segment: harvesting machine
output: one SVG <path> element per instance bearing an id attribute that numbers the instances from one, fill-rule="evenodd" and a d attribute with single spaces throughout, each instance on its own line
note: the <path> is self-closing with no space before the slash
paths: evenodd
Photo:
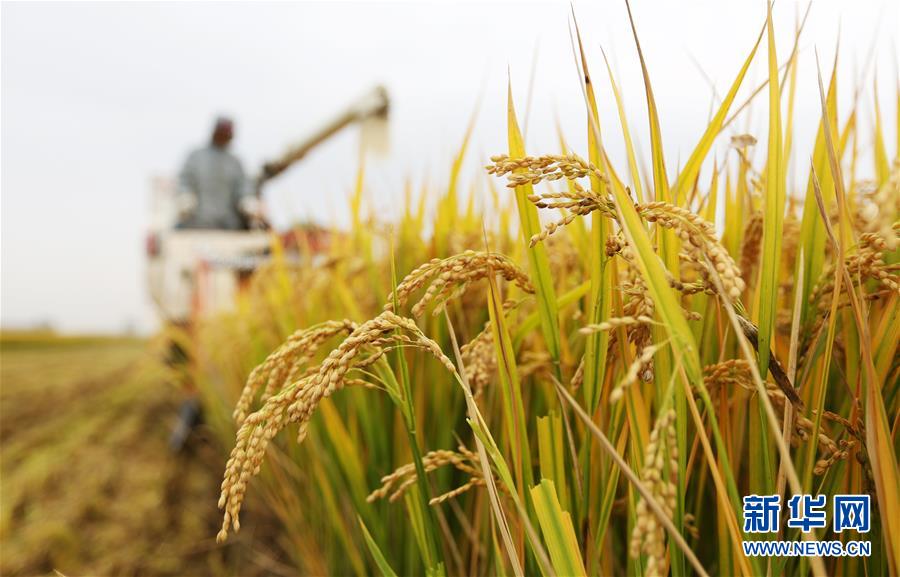
<path id="1" fill-rule="evenodd" d="M 147 237 L 148 278 L 150 294 L 164 322 L 187 326 L 197 319 L 231 308 L 238 293 L 251 272 L 266 260 L 271 245 L 272 233 L 264 221 L 250 223 L 246 230 L 184 230 L 175 228 L 177 187 L 171 182 L 157 180 L 153 186 L 151 230 Z M 365 126 L 385 123 L 388 113 L 390 100 L 384 87 L 376 86 L 304 139 L 289 148 L 278 158 L 263 165 L 252 183 L 259 199 L 266 183 L 284 172 L 313 149 L 347 126 L 361 124 Z M 308 243 L 315 249 L 323 247 L 327 239 L 320 233 Z"/>

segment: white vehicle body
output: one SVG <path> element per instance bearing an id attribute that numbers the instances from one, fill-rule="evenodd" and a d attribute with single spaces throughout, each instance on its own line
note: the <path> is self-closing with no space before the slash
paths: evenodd
<path id="1" fill-rule="evenodd" d="M 259 230 L 240 231 L 222 230 L 182 230 L 174 227 L 176 216 L 174 182 L 158 178 L 153 184 L 151 208 L 151 231 L 147 239 L 147 277 L 149 293 L 164 321 L 182 323 L 231 309 L 234 305 L 242 276 L 253 270 L 264 260 L 271 241 L 270 232 Z"/>
<path id="2" fill-rule="evenodd" d="M 150 292 L 163 318 L 168 321 L 181 323 L 232 309 L 240 286 L 241 276 L 252 271 L 266 258 L 265 253 L 270 244 L 270 232 L 259 231 L 169 230 L 158 234 L 159 251 L 157 255 L 150 258 L 148 265 L 148 277 Z"/>

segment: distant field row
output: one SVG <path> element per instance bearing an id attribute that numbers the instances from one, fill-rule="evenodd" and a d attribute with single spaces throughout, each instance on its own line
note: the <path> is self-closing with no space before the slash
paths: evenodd
<path id="1" fill-rule="evenodd" d="M 145 339 L 130 336 L 110 335 L 61 335 L 51 331 L 6 331 L 0 331 L 0 351 L 15 348 L 23 348 L 89 345 L 106 344 L 131 344 L 144 343 Z"/>

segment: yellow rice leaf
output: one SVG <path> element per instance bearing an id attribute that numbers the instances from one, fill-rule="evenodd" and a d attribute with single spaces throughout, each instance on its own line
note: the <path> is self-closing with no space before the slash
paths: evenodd
<path id="1" fill-rule="evenodd" d="M 527 253 L 532 277 L 536 290 L 542 330 L 546 344 L 554 363 L 558 365 L 560 354 L 560 343 L 556 296 L 545 246 L 541 242 L 527 249 Z M 515 187 L 515 196 L 519 214 L 521 230 L 526 247 L 529 243 L 531 237 L 541 231 L 541 225 L 536 207 L 528 200 L 528 196 L 534 194 L 531 183 Z M 523 158 L 525 154 L 524 144 L 519 127 L 513 102 L 511 84 L 508 87 L 508 127 L 509 157 L 514 158 Z"/>
<path id="2" fill-rule="evenodd" d="M 555 483 L 559 488 L 559 498 L 562 505 L 566 510 L 570 508 L 567 487 L 564 444 L 562 421 L 558 413 L 551 411 L 548 415 L 537 419 L 538 444 L 541 476 Z"/>
<path id="3" fill-rule="evenodd" d="M 613 75 L 612 70 L 604 50 L 603 54 L 607 69 L 611 86 L 616 103 L 619 118 L 624 140 L 632 186 L 636 196 L 637 202 L 642 203 L 644 202 L 643 188 L 637 162 L 632 139 L 628 125 L 621 94 Z"/>
<path id="4" fill-rule="evenodd" d="M 591 214 L 590 261 L 590 279 L 591 285 L 587 305 L 588 318 L 593 325 L 602 322 L 610 316 L 612 295 L 611 294 L 613 281 L 605 246 L 609 234 L 610 224 L 607 218 L 598 212 Z M 606 373 L 606 364 L 609 335 L 607 331 L 589 334 L 586 339 L 584 381 L 583 386 L 585 398 L 589 411 L 594 412 L 599 404 L 601 396 L 602 383 Z M 588 160 L 609 178 L 601 140 L 597 105 L 580 34 L 576 24 L 576 30 L 586 97 L 588 105 Z M 606 186 L 598 177 L 591 175 L 591 189 L 602 195 Z"/>
<path id="5" fill-rule="evenodd" d="M 488 276 L 488 305 L 490 322 L 503 399 L 504 413 L 510 444 L 513 450 L 513 459 L 518 487 L 523 496 L 526 490 L 532 483 L 533 477 L 532 471 L 529 440 L 522 396 L 521 386 L 516 365 L 515 353 L 506 323 L 500 293 L 493 276 Z"/>
<path id="6" fill-rule="evenodd" d="M 734 100 L 760 44 L 763 34 L 762 30 L 753 47 L 715 115 L 700 140 L 695 147 L 688 160 L 672 187 L 675 204 L 683 205 L 688 187 L 693 186 L 703 163 L 715 139 L 721 131 L 728 112 Z"/>
<path id="7" fill-rule="evenodd" d="M 845 235 L 835 234 L 828 219 L 821 192 L 817 187 L 815 191 L 820 214 L 831 242 L 837 249 L 836 268 L 842 272 L 861 343 L 862 362 L 864 370 L 865 418 L 865 441 L 876 489 L 877 501 L 881 515 L 890 573 L 897 574 L 900 563 L 900 509 L 900 475 L 890 427 L 884 403 L 884 399 L 872 350 L 868 319 L 864 317 L 864 307 L 853 285 L 851 277 L 844 264 L 844 250 L 840 239 Z M 844 202 L 845 195 L 838 152 L 832 135 L 831 122 L 826 122 L 825 138 L 827 147 L 829 165 L 834 176 L 836 197 L 838 201 L 840 230 L 849 227 L 849 219 Z M 828 120 L 828 110 L 820 73 L 819 78 L 820 97 L 823 117 Z"/>
<path id="8" fill-rule="evenodd" d="M 769 5 L 767 22 L 769 75 L 769 135 L 764 210 L 763 249 L 761 257 L 761 266 L 759 296 L 759 366 L 761 375 L 767 375 L 770 350 L 773 343 L 775 316 L 777 308 L 778 286 L 778 276 L 780 268 L 786 181 L 782 148 L 782 134 L 778 70 L 773 23 Z"/>
<path id="9" fill-rule="evenodd" d="M 531 489 L 531 493 L 541 529 L 544 537 L 553 567 L 557 574 L 561 576 L 586 576 L 586 572 L 571 518 L 570 514 L 562 509 L 558 500 L 554 483 L 544 478 L 541 483 Z"/>
<path id="10" fill-rule="evenodd" d="M 802 299 L 801 324 L 805 323 L 810 312 L 809 295 L 821 275 L 824 266 L 826 234 L 816 206 L 812 175 L 810 174 L 806 189 L 801 227 L 800 241 L 803 246 L 803 254 L 808 256 L 804 269 L 798 270 L 796 274 L 803 277 L 802 283 L 804 294 Z M 820 179 L 820 184 L 827 207 L 834 196 L 834 184 L 825 149 L 824 123 L 827 121 L 823 118 L 819 125 L 813 151 L 813 167 Z M 835 121 L 837 114 L 837 59 L 835 59 L 826 97 L 826 103 L 832 130 L 837 131 Z"/>
<path id="11" fill-rule="evenodd" d="M 890 165 L 886 148 L 880 108 L 877 96 L 877 81 L 875 82 L 874 97 L 875 125 L 874 130 L 874 156 L 876 181 L 879 186 L 884 184 L 890 178 Z"/>

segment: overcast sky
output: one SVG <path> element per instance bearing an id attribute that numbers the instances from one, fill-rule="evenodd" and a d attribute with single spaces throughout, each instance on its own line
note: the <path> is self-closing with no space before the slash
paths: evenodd
<path id="1" fill-rule="evenodd" d="M 143 249 L 152 176 L 174 176 L 189 149 L 206 142 L 213 116 L 224 111 L 237 119 L 235 149 L 249 173 L 377 82 L 386 85 L 392 99 L 389 156 L 371 161 L 366 176 L 371 197 L 384 212 L 396 212 L 404 182 L 443 184 L 468 119 L 481 98 L 477 127 L 464 171 L 467 180 L 481 177 L 486 157 L 505 149 L 505 92 L 509 68 L 520 115 L 524 114 L 532 63 L 537 53 L 527 147 L 534 152 L 556 152 L 556 117 L 572 145 L 583 151 L 585 126 L 582 101 L 569 44 L 569 3 L 327 3 L 2 4 L 2 225 L 2 325 L 8 327 L 48 322 L 65 331 L 118 331 L 129 325 L 148 330 L 156 322 L 145 291 Z M 701 69 L 724 95 L 765 20 L 764 1 L 632 1 L 660 112 L 670 171 L 685 159 L 706 125 L 713 92 Z M 894 123 L 899 19 L 897 1 L 815 1 L 802 41 L 794 150 L 808 156 L 819 115 L 814 49 L 828 68 L 840 34 L 842 110 L 846 110 L 857 78 L 865 77 L 862 128 L 872 129 L 872 80 L 877 70 L 884 121 Z M 357 131 L 347 130 L 315 151 L 265 191 L 272 220 L 280 227 L 299 219 L 342 224 L 356 168 Z M 575 5 L 599 93 L 601 117 L 614 160 L 622 158 L 618 123 L 606 82 L 600 46 L 611 56 L 641 151 L 648 149 L 642 82 L 623 0 L 603 0 Z M 779 58 L 789 54 L 796 15 L 807 5 L 779 0 L 775 7 Z M 764 138 L 765 98 L 738 128 Z M 766 50 L 762 47 L 746 84 L 756 86 L 765 76 Z"/>

